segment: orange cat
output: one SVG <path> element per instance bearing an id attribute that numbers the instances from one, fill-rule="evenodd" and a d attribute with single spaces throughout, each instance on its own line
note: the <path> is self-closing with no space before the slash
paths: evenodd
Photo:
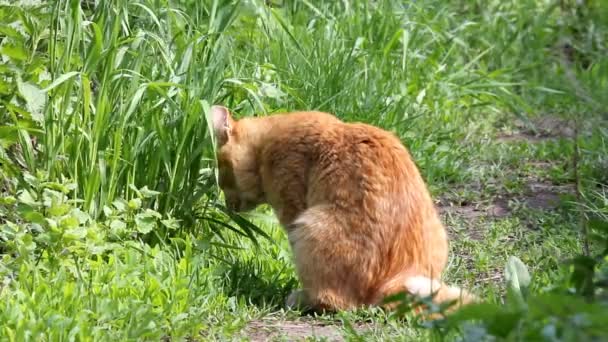
<path id="1" fill-rule="evenodd" d="M 218 148 L 219 183 L 225 195 L 227 208 L 237 211 L 247 211 L 262 203 L 270 203 L 287 233 L 303 289 L 292 293 L 287 300 L 287 305 L 334 311 L 380 304 L 385 296 L 404 291 L 424 297 L 436 292 L 434 301 L 458 300 L 462 303 L 470 302 L 474 297 L 457 288 L 445 286 L 439 280 L 448 256 L 447 236 L 425 184 L 407 150 L 395 136 L 381 129 L 361 123 L 345 123 L 330 114 L 318 112 L 300 112 L 234 120 L 226 107 L 213 106 L 211 111 Z"/>

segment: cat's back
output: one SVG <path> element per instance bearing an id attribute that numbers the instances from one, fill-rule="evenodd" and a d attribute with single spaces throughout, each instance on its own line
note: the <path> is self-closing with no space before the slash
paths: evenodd
<path id="1" fill-rule="evenodd" d="M 351 175 L 366 173 L 372 176 L 380 176 L 384 175 L 390 178 L 398 177 L 408 170 L 404 170 L 414 166 L 407 150 L 400 140 L 392 133 L 380 128 L 362 123 L 346 123 L 329 113 L 315 111 L 295 112 L 267 117 L 269 124 L 273 127 L 268 137 L 273 150 L 282 150 L 294 152 L 305 151 L 320 168 L 341 169 L 345 173 Z"/>
<path id="2" fill-rule="evenodd" d="M 419 173 L 409 153 L 398 137 L 392 133 L 380 128 L 371 125 L 360 123 L 341 123 L 334 126 L 332 131 L 321 134 L 319 154 L 318 172 L 332 174 L 331 184 L 338 185 L 328 189 L 343 189 L 337 193 L 343 195 L 347 190 L 350 195 L 344 196 L 353 200 L 364 201 L 370 206 L 373 201 L 378 202 L 380 197 L 387 198 L 392 195 L 401 197 L 413 187 L 418 187 Z M 321 180 L 319 185 L 323 187 L 329 184 Z"/>
<path id="3" fill-rule="evenodd" d="M 401 179 L 403 175 L 411 172 L 415 167 L 408 151 L 399 138 L 390 132 L 378 127 L 363 123 L 353 123 L 337 122 L 319 133 L 319 148 L 320 160 L 326 164 L 330 164 L 343 170 L 355 180 L 363 180 L 367 177 L 374 177 L 373 182 L 378 183 L 385 181 L 393 183 Z M 326 168 L 331 165 L 321 165 Z"/>
<path id="4" fill-rule="evenodd" d="M 318 136 L 320 133 L 330 131 L 343 124 L 341 120 L 335 116 L 326 112 L 314 111 L 298 111 L 294 112 L 273 115 L 269 116 L 264 119 L 272 126 L 272 134 L 279 139 L 291 140 L 304 138 L 308 136 Z"/>
<path id="5" fill-rule="evenodd" d="M 272 127 L 269 138 L 275 143 L 283 143 L 289 145 L 299 141 L 310 143 L 311 147 L 321 145 L 330 150 L 356 146 L 362 144 L 380 150 L 384 149 L 389 153 L 407 153 L 400 141 L 394 134 L 374 126 L 362 123 L 348 123 L 329 113 L 317 111 L 299 111 L 295 112 L 273 115 L 265 118 L 266 122 Z"/>
<path id="6" fill-rule="evenodd" d="M 383 129 L 363 123 L 346 123 L 331 114 L 320 112 L 295 112 L 268 117 L 272 121 L 273 131 L 269 138 L 273 139 L 267 152 L 269 160 L 288 159 L 294 154 L 307 156 L 297 164 L 298 172 L 303 172 L 308 180 L 307 202 L 309 206 L 318 203 L 332 203 L 343 208 L 364 207 L 378 213 L 386 211 L 377 208 L 384 205 L 385 200 L 393 200 L 398 204 L 389 206 L 395 210 L 399 210 L 402 199 L 409 192 L 416 192 L 421 185 L 421 179 L 408 151 L 397 136 Z"/>

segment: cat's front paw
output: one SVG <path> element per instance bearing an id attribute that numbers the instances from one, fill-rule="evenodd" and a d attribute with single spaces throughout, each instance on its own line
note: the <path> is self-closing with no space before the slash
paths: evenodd
<path id="1" fill-rule="evenodd" d="M 294 310 L 302 310 L 307 308 L 308 304 L 307 296 L 303 290 L 299 289 L 292 292 L 287 298 L 285 304 L 287 309 Z"/>

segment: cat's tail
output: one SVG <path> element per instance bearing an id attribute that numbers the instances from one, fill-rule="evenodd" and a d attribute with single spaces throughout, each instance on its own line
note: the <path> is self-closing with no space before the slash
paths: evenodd
<path id="1" fill-rule="evenodd" d="M 405 279 L 405 288 L 408 293 L 422 297 L 432 296 L 434 302 L 438 304 L 449 302 L 455 302 L 453 306 L 449 309 L 455 309 L 461 306 L 478 301 L 474 295 L 463 289 L 456 287 L 447 285 L 435 279 L 424 276 L 412 276 Z"/>
<path id="2" fill-rule="evenodd" d="M 473 303 L 477 301 L 477 297 L 465 290 L 457 287 L 447 285 L 436 279 L 432 279 L 426 276 L 407 276 L 403 277 L 397 277 L 388 282 L 382 287 L 381 292 L 385 296 L 404 291 L 409 294 L 421 297 L 427 297 L 432 296 L 432 302 L 439 304 L 450 302 L 453 304 L 447 310 L 448 313 L 453 311 L 465 305 Z M 391 304 L 389 303 L 387 307 L 394 307 L 395 303 Z"/>

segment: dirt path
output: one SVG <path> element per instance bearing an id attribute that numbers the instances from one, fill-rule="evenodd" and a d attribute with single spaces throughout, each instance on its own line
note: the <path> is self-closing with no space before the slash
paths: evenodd
<path id="1" fill-rule="evenodd" d="M 291 320 L 272 318 L 268 318 L 258 319 L 250 321 L 243 334 L 252 342 L 265 341 L 301 341 L 311 339 L 319 339 L 325 341 L 345 341 L 343 334 L 343 326 L 335 322 L 325 322 L 307 317 L 303 317 L 296 320 Z M 353 328 L 358 331 L 363 331 L 368 327 L 361 323 Z"/>

